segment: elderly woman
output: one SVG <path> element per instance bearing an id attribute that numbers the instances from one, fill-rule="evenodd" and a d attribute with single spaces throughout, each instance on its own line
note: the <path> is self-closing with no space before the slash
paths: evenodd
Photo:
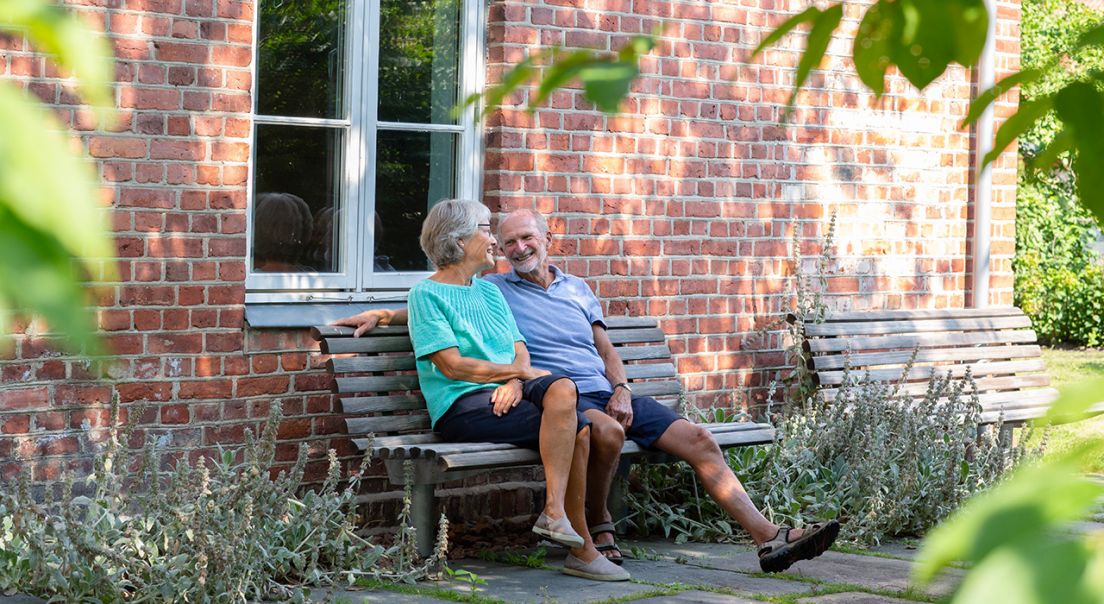
<path id="1" fill-rule="evenodd" d="M 507 443 L 540 451 L 547 484 L 545 506 L 532 531 L 571 548 L 562 572 L 597 580 L 626 580 L 630 575 L 598 553 L 586 530 L 584 507 L 585 474 L 589 452 L 589 421 L 576 410 L 577 392 L 572 380 L 530 366 L 529 354 L 509 308 L 497 287 L 475 276 L 493 266 L 496 241 L 490 232 L 490 210 L 476 201 L 446 200 L 434 206 L 423 223 L 420 246 L 438 270 L 410 290 L 408 302 L 409 324 L 420 383 L 434 428 L 445 440 Z"/>

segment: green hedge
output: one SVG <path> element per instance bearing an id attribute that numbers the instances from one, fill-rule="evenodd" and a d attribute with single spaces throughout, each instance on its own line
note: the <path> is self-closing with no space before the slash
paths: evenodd
<path id="1" fill-rule="evenodd" d="M 1104 345 L 1104 266 L 1090 245 L 1099 232 L 1089 214 L 1077 202 L 1075 176 L 1064 159 L 1052 169 L 1038 172 L 1029 169 L 1036 154 L 1058 133 L 1058 122 L 1049 116 L 1020 138 L 1019 149 L 1027 167 L 1021 169 L 1017 203 L 1015 275 L 1015 301 L 1032 319 L 1041 340 L 1051 343 L 1068 343 L 1095 346 Z M 1104 16 L 1073 0 L 1024 0 L 1022 23 L 1022 60 L 1025 68 L 1039 67 L 1056 53 L 1065 53 L 1064 70 L 1051 71 L 1046 77 L 1023 87 L 1022 98 L 1028 100 L 1053 92 L 1077 74 L 1104 69 L 1104 50 L 1097 48 L 1070 54 L 1069 50 L 1080 34 L 1104 20 Z"/>

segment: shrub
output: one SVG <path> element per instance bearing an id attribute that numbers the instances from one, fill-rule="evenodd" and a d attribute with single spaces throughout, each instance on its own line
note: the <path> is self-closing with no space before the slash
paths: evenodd
<path id="1" fill-rule="evenodd" d="M 270 479 L 279 414 L 276 404 L 259 440 L 247 431 L 245 447 L 191 464 L 181 459 L 168 476 L 161 475 L 158 451 L 150 441 L 139 460 L 131 460 L 121 442 L 127 442 L 134 424 L 121 431 L 113 426 L 86 482 L 87 494 L 73 497 L 74 482 L 68 477 L 61 486 L 60 495 L 38 503 L 33 499 L 27 474 L 0 489 L 0 592 L 16 591 L 63 601 L 163 601 L 242 602 L 249 600 L 305 600 L 309 587 L 349 584 L 360 578 L 413 581 L 444 560 L 444 542 L 433 557 L 420 565 L 413 552 L 413 533 L 405 510 L 396 544 L 387 549 L 356 536 L 349 511 L 366 461 L 343 489 L 339 489 L 339 464 L 333 449 L 329 453 L 329 473 L 320 490 L 298 492 L 307 458 L 304 445 L 292 470 Z M 113 419 L 117 418 L 118 404 L 113 405 Z"/>
<path id="2" fill-rule="evenodd" d="M 1031 317 L 1041 340 L 1051 343 L 1065 342 L 1093 346 L 1104 345 L 1104 270 L 1089 243 L 1100 235 L 1089 213 L 1077 203 L 1075 174 L 1064 158 L 1053 166 L 1035 166 L 1035 156 L 1057 137 L 1060 126 L 1054 115 L 1048 115 L 1019 138 L 1019 151 L 1029 169 L 1021 170 L 1017 200 L 1014 302 Z M 1024 85 L 1020 95 L 1025 101 L 1051 94 L 1075 78 L 1104 68 L 1104 49 L 1094 46 L 1078 50 L 1073 47 L 1081 34 L 1104 21 L 1104 15 L 1075 0 L 1028 0 L 1023 3 L 1022 36 L 1022 57 L 1025 69 L 1046 66 L 1056 53 L 1063 54 L 1062 69 L 1050 69 L 1039 79 Z"/>
<path id="3" fill-rule="evenodd" d="M 1026 455 L 1038 454 L 999 437 L 1002 425 L 980 426 L 981 409 L 972 377 L 960 380 L 933 377 L 922 400 L 898 394 L 899 386 L 860 378 L 843 385 L 836 400 L 828 403 L 817 396 L 791 407 L 778 426 L 778 440 L 771 446 L 729 449 L 725 456 L 758 507 L 775 522 L 800 525 L 815 519 L 839 518 L 844 524 L 844 539 L 862 545 L 876 544 L 886 537 L 919 535 L 939 522 L 971 494 L 990 487 Z M 731 538 L 734 526 L 725 512 L 698 490 L 696 478 L 687 464 L 680 464 L 678 471 L 656 466 L 638 467 L 628 491 L 629 520 L 637 530 L 646 533 L 660 530 L 679 541 Z M 710 421 L 733 419 L 722 411 L 708 411 Z"/>
<path id="4" fill-rule="evenodd" d="M 1104 345 L 1104 270 L 1090 244 L 1096 232 L 1090 215 L 1057 185 L 1037 181 L 1021 184 L 1018 192 L 1016 233 L 1017 253 L 1013 265 L 1015 273 L 1015 302 L 1032 318 L 1033 326 L 1042 341 L 1050 343 L 1066 342 L 1091 346 Z"/>

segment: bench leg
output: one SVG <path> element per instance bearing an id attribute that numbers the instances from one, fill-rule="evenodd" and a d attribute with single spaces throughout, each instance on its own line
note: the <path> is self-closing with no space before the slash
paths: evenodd
<path id="1" fill-rule="evenodd" d="M 626 517 L 628 511 L 625 496 L 631 462 L 623 458 L 620 462 L 611 485 L 607 502 L 607 506 L 610 512 L 611 519 L 615 524 Z"/>
<path id="2" fill-rule="evenodd" d="M 421 557 L 426 557 L 432 554 L 435 546 L 437 523 L 435 515 L 435 484 L 416 484 L 412 486 L 411 511 L 411 522 L 416 531 L 416 545 L 418 553 Z"/>

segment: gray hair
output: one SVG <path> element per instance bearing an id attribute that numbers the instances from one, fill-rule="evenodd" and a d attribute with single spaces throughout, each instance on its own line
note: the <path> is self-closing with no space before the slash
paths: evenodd
<path id="1" fill-rule="evenodd" d="M 479 201 L 456 199 L 441 200 L 432 207 L 423 223 L 419 241 L 422 250 L 435 267 L 441 268 L 460 262 L 464 255 L 463 249 L 459 246 L 458 241 L 472 236 L 477 230 L 480 223 L 487 223 L 490 219 L 490 210 Z"/>
<path id="2" fill-rule="evenodd" d="M 549 231 L 547 220 L 540 212 L 530 208 L 519 208 L 505 215 L 498 223 L 498 240 L 503 240 L 501 233 L 502 226 L 507 219 L 515 215 L 522 215 L 529 216 L 533 221 L 542 236 L 548 235 Z"/>

